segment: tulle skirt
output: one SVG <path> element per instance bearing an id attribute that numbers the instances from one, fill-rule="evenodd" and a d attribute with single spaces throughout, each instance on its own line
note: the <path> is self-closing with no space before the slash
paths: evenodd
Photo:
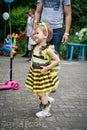
<path id="1" fill-rule="evenodd" d="M 58 75 L 52 75 L 51 71 L 47 71 L 47 73 L 43 75 L 42 73 L 41 75 L 40 69 L 35 68 L 31 67 L 30 67 L 27 78 L 25 83 L 25 87 L 29 88 L 30 89 L 35 93 L 48 92 L 49 92 L 57 88 L 59 84 L 59 82 Z"/>

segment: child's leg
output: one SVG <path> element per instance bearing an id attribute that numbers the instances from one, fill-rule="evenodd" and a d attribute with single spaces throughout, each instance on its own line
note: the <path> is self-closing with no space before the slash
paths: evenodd
<path id="1" fill-rule="evenodd" d="M 48 103 L 48 101 L 46 93 L 41 93 L 41 96 L 40 94 L 42 104 L 44 104 L 44 105 Z"/>
<path id="2" fill-rule="evenodd" d="M 42 106 L 48 104 L 48 97 L 46 93 L 38 93 L 39 98 L 41 101 L 40 108 L 42 108 Z"/>
<path id="3" fill-rule="evenodd" d="M 56 100 L 54 98 L 49 96 L 49 93 L 46 93 L 47 98 L 50 103 L 54 102 Z M 41 97 L 39 96 L 40 101 L 41 99 Z M 41 105 L 40 103 L 40 107 L 41 109 Z"/>
<path id="4" fill-rule="evenodd" d="M 48 98 L 46 94 L 47 93 L 38 93 L 39 96 L 41 101 L 40 108 L 41 106 L 42 111 L 41 111 L 37 113 L 36 114 L 37 117 L 46 117 L 51 115 L 50 111 L 50 107 L 51 107 L 49 100 L 48 102 Z"/>

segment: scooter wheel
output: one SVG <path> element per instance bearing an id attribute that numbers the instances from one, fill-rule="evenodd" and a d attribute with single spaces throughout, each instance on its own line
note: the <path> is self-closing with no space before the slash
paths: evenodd
<path id="1" fill-rule="evenodd" d="M 5 85 L 8 85 L 8 82 L 10 81 L 5 81 Z"/>
<path id="2" fill-rule="evenodd" d="M 13 88 L 14 90 L 18 90 L 19 88 L 19 83 L 14 83 Z"/>

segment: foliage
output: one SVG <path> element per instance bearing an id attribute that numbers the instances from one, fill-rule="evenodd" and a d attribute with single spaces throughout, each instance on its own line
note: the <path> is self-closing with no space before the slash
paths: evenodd
<path id="1" fill-rule="evenodd" d="M 74 26 L 75 27 L 79 26 L 81 28 L 79 29 L 87 27 L 87 1 L 86 0 L 80 1 L 82 0 L 73 0 L 72 3 L 72 28 Z"/>
<path id="2" fill-rule="evenodd" d="M 29 10 L 31 8 L 35 8 L 36 4 L 36 0 L 29 0 L 25 1 L 27 0 L 23 0 L 17 1 L 19 0 L 13 0 L 15 1 L 10 4 L 10 8 L 11 12 L 10 10 L 11 18 L 10 16 L 11 20 L 9 21 L 10 25 L 8 24 L 8 20 L 7 22 L 7 26 L 6 24 L 7 28 L 7 33 L 10 32 L 9 29 L 11 24 L 11 28 L 12 32 L 19 33 L 23 30 L 24 30 L 26 25 L 25 12 Z M 8 4 L 3 0 L 3 1 L 0 1 L 0 10 L 1 8 L 0 13 L 0 40 L 5 39 L 3 38 L 4 34 L 4 28 L 5 24 L 3 19 L 2 16 L 3 12 L 9 12 Z M 17 19 L 16 17 L 17 15 Z"/>
<path id="3" fill-rule="evenodd" d="M 67 45 L 62 43 L 61 42 L 60 49 L 60 56 L 61 58 L 65 58 L 65 54 L 67 49 Z"/>
<path id="4" fill-rule="evenodd" d="M 24 0 L 18 0 L 20 1 L 16 0 L 13 2 L 13 3 L 15 7 L 19 7 L 21 4 L 22 7 L 26 7 L 26 6 L 30 7 L 35 8 L 36 2 L 38 0 L 26 0 L 28 1 Z"/>
<path id="5" fill-rule="evenodd" d="M 61 43 L 60 50 L 60 57 L 65 58 L 67 48 L 67 44 L 65 43 L 66 44 Z M 74 35 L 70 35 L 69 38 L 68 42 L 71 42 L 78 43 L 78 38 Z"/>
<path id="6" fill-rule="evenodd" d="M 18 48 L 17 53 L 18 54 L 24 54 L 26 52 L 27 46 L 27 39 L 26 38 L 22 40 L 18 40 L 17 43 Z"/>
<path id="7" fill-rule="evenodd" d="M 80 30 L 82 29 L 80 28 L 87 28 L 87 1 L 85 0 L 73 0 L 71 4 L 72 4 L 72 25 L 70 31 L 70 33 L 69 42 L 73 42 L 71 41 L 78 43 L 78 42 L 87 43 L 86 40 L 87 42 L 87 37 L 86 37 L 80 41 L 75 35 L 75 33 L 79 31 Z M 26 24 L 26 20 L 25 15 L 26 11 L 27 11 L 31 8 L 35 8 L 36 6 L 36 1 L 38 0 L 26 0 L 28 1 L 24 0 L 16 0 L 12 3 L 11 4 L 11 18 L 12 32 L 20 34 L 23 30 L 24 31 Z M 8 4 L 6 2 L 2 1 L 0 1 L 0 9 L 1 7 L 0 14 L 0 40 L 2 40 L 4 35 L 4 23 L 5 25 L 3 18 L 2 20 L 2 16 L 3 12 L 8 12 Z M 66 44 L 61 44 L 60 53 L 61 51 L 62 55 L 64 55 L 67 48 Z M 25 44 L 25 40 L 21 41 L 17 41 L 22 43 L 19 46 L 20 50 L 24 51 L 23 48 Z M 8 29 L 6 30 L 9 30 L 8 22 L 7 20 L 7 25 Z M 21 46 L 23 47 L 20 47 Z"/>
<path id="8" fill-rule="evenodd" d="M 26 8 L 22 7 L 17 7 L 19 8 L 15 8 L 11 10 L 11 22 L 12 28 L 12 32 L 20 33 L 22 30 L 23 32 L 26 26 L 26 19 L 25 15 L 26 13 L 29 9 L 29 7 L 24 7 Z"/>
<path id="9" fill-rule="evenodd" d="M 85 38 L 81 40 L 80 43 L 83 43 L 87 44 L 87 37 L 83 37 Z"/>
<path id="10" fill-rule="evenodd" d="M 81 43 L 87 43 L 87 28 L 84 28 L 82 29 L 78 32 L 76 32 L 76 35 L 78 39 L 80 42 Z"/>
<path id="11" fill-rule="evenodd" d="M 85 44 L 83 43 L 87 44 L 87 28 L 85 28 L 81 29 L 78 33 L 77 31 L 75 36 L 75 33 L 74 35 L 70 35 L 68 42 L 77 43 Z M 67 44 L 62 44 L 61 42 L 60 51 L 60 57 L 65 58 L 67 48 Z M 78 48 L 76 46 L 74 49 L 74 53 L 73 57 L 76 58 L 77 56 L 77 52 Z M 86 49 L 86 55 L 87 53 L 87 47 Z"/>

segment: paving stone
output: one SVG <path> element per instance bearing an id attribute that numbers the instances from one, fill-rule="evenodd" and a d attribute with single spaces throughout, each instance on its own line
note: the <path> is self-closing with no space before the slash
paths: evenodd
<path id="1" fill-rule="evenodd" d="M 60 64 L 61 68 L 59 72 L 60 83 L 59 87 L 56 92 L 57 93 L 49 94 L 56 99 L 54 103 L 52 103 L 52 107 L 51 110 L 52 116 L 47 118 L 36 118 L 35 113 L 39 111 L 39 104 L 40 102 L 37 96 L 33 94 L 30 90 L 24 87 L 24 85 L 26 78 L 28 70 L 29 64 L 30 63 L 26 62 L 26 58 L 20 57 L 21 56 L 16 56 L 13 61 L 13 80 L 14 80 L 20 83 L 20 89 L 18 90 L 8 89 L 10 90 L 0 90 L 0 130 L 48 130 L 46 129 L 53 130 L 87 130 L 87 62 L 86 60 L 83 64 L 81 61 L 75 61 L 61 60 Z M 1 56 L 0 57 L 0 84 L 4 83 L 6 81 L 4 80 L 9 80 L 9 60 L 10 62 L 9 57 Z"/>

